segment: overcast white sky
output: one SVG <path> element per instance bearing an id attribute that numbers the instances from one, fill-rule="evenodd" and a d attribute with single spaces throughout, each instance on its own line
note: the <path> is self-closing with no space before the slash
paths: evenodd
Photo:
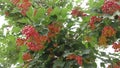
<path id="1" fill-rule="evenodd" d="M 7 23 L 7 21 L 5 21 L 5 17 L 4 16 L 0 16 L 0 29 L 1 27 L 4 23 Z"/>

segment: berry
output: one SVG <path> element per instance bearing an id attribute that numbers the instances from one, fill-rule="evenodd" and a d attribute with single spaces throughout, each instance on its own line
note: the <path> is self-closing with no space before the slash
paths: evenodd
<path id="1" fill-rule="evenodd" d="M 50 15 L 53 10 L 52 7 L 49 7 L 47 10 L 47 15 Z"/>
<path id="2" fill-rule="evenodd" d="M 105 26 L 102 31 L 102 36 L 109 37 L 113 36 L 117 33 L 116 32 L 111 26 Z"/>
<path id="3" fill-rule="evenodd" d="M 37 32 L 33 26 L 29 25 L 27 26 L 25 26 L 22 30 L 22 34 L 26 36 L 27 38 L 27 39 L 34 36 L 39 36 L 39 32 L 38 34 Z"/>
<path id="4" fill-rule="evenodd" d="M 22 58 L 23 58 L 24 61 L 28 61 L 28 62 L 32 60 L 32 57 L 30 53 L 24 53 Z"/>
<path id="5" fill-rule="evenodd" d="M 26 13 L 31 5 L 32 5 L 30 1 L 28 0 L 22 0 L 22 3 L 18 3 L 21 1 L 19 0 L 12 0 L 11 2 L 15 5 L 21 10 L 21 14 L 24 16 L 26 16 Z"/>
<path id="6" fill-rule="evenodd" d="M 29 50 L 34 51 L 38 51 L 44 48 L 44 46 L 42 45 L 38 45 L 32 42 L 28 42 L 27 45 Z"/>
<path id="7" fill-rule="evenodd" d="M 72 16 L 79 16 L 80 15 L 80 11 L 77 9 L 73 9 L 71 13 Z"/>
<path id="8" fill-rule="evenodd" d="M 57 33 L 60 31 L 60 28 L 57 24 L 53 23 L 49 25 L 48 26 L 48 30 L 49 28 L 50 32 Z"/>
<path id="9" fill-rule="evenodd" d="M 72 60 L 76 58 L 76 55 L 75 54 L 71 54 L 67 56 L 66 59 L 68 60 Z"/>
<path id="10" fill-rule="evenodd" d="M 22 30 L 22 34 L 26 36 L 26 41 L 25 41 L 27 46 L 29 50 L 34 51 L 38 51 L 44 48 L 43 44 L 48 40 L 48 37 L 43 35 L 44 36 L 39 35 L 39 34 L 35 29 L 33 26 L 29 25 L 27 26 L 25 26 Z"/>
<path id="11" fill-rule="evenodd" d="M 73 9 L 71 13 L 72 16 L 74 17 L 83 16 L 87 16 L 87 14 L 83 13 L 84 12 L 77 10 L 79 9 Z"/>
<path id="12" fill-rule="evenodd" d="M 94 28 L 95 30 L 95 24 L 96 22 L 100 22 L 101 20 L 102 19 L 95 16 L 92 16 L 90 19 L 89 25 L 93 31 Z"/>
<path id="13" fill-rule="evenodd" d="M 76 58 L 75 58 L 78 64 L 82 66 L 83 61 L 82 63 L 82 57 L 80 56 L 76 56 Z"/>
<path id="14" fill-rule="evenodd" d="M 118 10 L 120 10 L 120 4 L 119 6 L 116 2 L 112 1 L 105 1 L 104 5 L 100 8 L 102 8 L 102 12 L 106 14 L 113 14 Z"/>
<path id="15" fill-rule="evenodd" d="M 48 26 L 49 31 L 48 34 L 48 35 L 49 38 L 56 37 L 54 36 L 60 32 L 60 26 L 58 24 L 54 23 L 53 23 L 49 25 Z"/>
<path id="16" fill-rule="evenodd" d="M 119 52 L 120 50 L 120 43 L 113 43 L 112 49 L 113 47 L 115 50 L 115 52 Z"/>
<path id="17" fill-rule="evenodd" d="M 107 44 L 107 40 L 105 36 L 100 36 L 99 40 L 98 44 L 99 42 L 99 45 L 103 45 L 106 46 Z"/>

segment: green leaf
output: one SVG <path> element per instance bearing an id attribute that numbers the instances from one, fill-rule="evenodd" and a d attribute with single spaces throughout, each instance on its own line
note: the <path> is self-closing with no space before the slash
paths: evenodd
<path id="1" fill-rule="evenodd" d="M 85 49 L 87 50 L 83 50 L 82 54 L 89 54 L 90 53 L 90 49 Z"/>
<path id="2" fill-rule="evenodd" d="M 102 57 L 103 56 L 106 56 L 106 53 L 105 52 L 101 52 Z"/>
<path id="3" fill-rule="evenodd" d="M 93 64 L 84 64 L 84 68 L 97 68 L 97 67 L 96 63 L 91 63 Z"/>
<path id="4" fill-rule="evenodd" d="M 20 32 L 21 28 L 17 27 L 13 27 L 12 32 L 16 33 Z"/>
<path id="5" fill-rule="evenodd" d="M 45 20 L 43 19 L 48 20 L 44 18 L 47 18 L 46 13 L 46 9 L 43 7 L 40 8 L 36 9 L 37 11 L 35 17 L 33 14 L 35 13 L 33 12 L 31 17 L 32 19 L 32 21 L 33 19 L 35 23 L 42 23 L 39 21 Z M 35 10 L 34 8 L 33 11 Z"/>
<path id="6" fill-rule="evenodd" d="M 53 68 L 64 68 L 65 61 L 64 63 L 63 61 L 59 59 L 55 61 L 54 62 Z"/>
<path id="7" fill-rule="evenodd" d="M 100 63 L 100 66 L 105 68 L 105 63 Z"/>

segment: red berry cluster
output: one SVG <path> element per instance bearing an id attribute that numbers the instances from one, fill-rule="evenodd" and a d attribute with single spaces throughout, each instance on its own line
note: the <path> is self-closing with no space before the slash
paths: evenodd
<path id="1" fill-rule="evenodd" d="M 111 37 L 115 35 L 116 33 L 116 31 L 110 26 L 105 26 L 102 31 L 102 33 L 100 37 L 99 38 L 99 42 L 97 42 L 101 45 L 104 45 L 106 47 L 108 39 L 107 41 L 108 36 L 109 37 Z"/>
<path id="2" fill-rule="evenodd" d="M 83 61 L 82 63 L 83 58 L 80 56 L 76 56 L 76 58 L 75 58 L 78 64 L 81 65 L 82 65 Z"/>
<path id="3" fill-rule="evenodd" d="M 21 39 L 19 38 L 17 39 L 17 43 L 19 46 L 23 44 L 26 44 L 29 50 L 34 51 L 38 51 L 44 48 L 43 44 L 44 46 L 44 44 L 47 40 L 47 36 L 45 36 L 39 35 L 39 34 L 35 29 L 33 26 L 29 25 L 27 26 L 25 26 L 22 30 L 22 34 L 26 36 L 26 40 Z"/>
<path id="4" fill-rule="evenodd" d="M 48 26 L 49 31 L 47 36 L 45 35 L 40 35 L 33 26 L 29 25 L 25 26 L 22 30 L 22 35 L 25 35 L 26 38 L 17 38 L 16 42 L 17 46 L 19 46 L 26 45 L 29 50 L 36 52 L 42 49 L 44 49 L 44 46 L 43 46 L 47 41 L 51 41 L 48 39 L 50 39 L 60 32 L 60 27 L 57 23 L 53 23 L 49 25 Z M 23 60 L 28 62 L 28 61 L 32 60 L 32 55 L 31 57 L 30 53 L 25 53 L 23 56 Z M 55 44 L 53 45 L 56 47 L 59 45 Z"/>
<path id="5" fill-rule="evenodd" d="M 116 52 L 120 51 L 120 43 L 113 43 L 112 49 L 113 48 L 115 49 L 115 53 Z"/>
<path id="6" fill-rule="evenodd" d="M 39 34 L 35 29 L 33 26 L 29 25 L 27 26 L 25 26 L 22 30 L 22 34 L 26 36 L 27 40 L 28 39 L 32 37 L 34 37 L 34 39 L 37 35 L 38 38 Z"/>
<path id="7" fill-rule="evenodd" d="M 92 16 L 90 19 L 90 20 L 89 24 L 92 30 L 95 29 L 95 24 L 96 22 L 100 22 L 101 20 L 101 18 L 99 18 L 96 16 Z"/>
<path id="8" fill-rule="evenodd" d="M 51 38 L 53 37 L 60 32 L 60 27 L 57 23 L 53 23 L 49 25 L 48 26 L 49 32 L 48 33 L 48 37 Z"/>
<path id="9" fill-rule="evenodd" d="M 29 50 L 36 51 L 38 51 L 44 48 L 44 46 L 42 45 L 38 45 L 32 42 L 28 42 L 27 45 Z"/>
<path id="10" fill-rule="evenodd" d="M 83 13 L 84 12 L 77 10 L 79 9 L 73 9 L 71 13 L 71 15 L 75 17 L 82 16 L 87 16 L 87 14 Z"/>
<path id="11" fill-rule="evenodd" d="M 116 32 L 111 26 L 105 26 L 102 31 L 102 36 L 109 37 L 113 36 L 117 33 Z"/>
<path id="12" fill-rule="evenodd" d="M 119 10 L 120 10 L 120 5 L 113 1 L 105 1 L 104 5 L 102 7 L 102 12 L 108 14 L 112 14 Z"/>
<path id="13" fill-rule="evenodd" d="M 28 62 L 32 60 L 32 57 L 30 53 L 24 53 L 22 57 L 23 60 Z"/>
<path id="14" fill-rule="evenodd" d="M 20 46 L 25 44 L 26 46 L 27 44 L 28 49 L 34 51 L 38 51 L 44 48 L 44 46 L 43 46 L 45 42 L 49 40 L 50 41 L 49 39 L 53 37 L 56 37 L 54 36 L 60 32 L 60 26 L 55 23 L 53 23 L 49 25 L 48 26 L 49 31 L 47 36 L 45 35 L 39 35 L 39 34 L 34 27 L 30 25 L 26 26 L 22 29 L 22 34 L 25 35 L 26 39 L 18 38 L 16 41 L 17 45 Z"/>
<path id="15" fill-rule="evenodd" d="M 76 60 L 78 64 L 82 66 L 82 62 L 83 64 L 82 60 L 83 60 L 82 56 L 78 56 L 74 54 L 71 54 L 67 56 L 66 59 L 69 60 Z"/>
<path id="16" fill-rule="evenodd" d="M 20 3 L 20 0 L 12 0 L 11 2 L 15 5 L 20 9 L 21 9 L 21 13 L 24 17 L 26 14 L 26 13 L 31 5 L 31 2 L 28 0 L 22 0 L 22 3 Z"/>
<path id="17" fill-rule="evenodd" d="M 106 46 L 107 44 L 107 38 L 104 36 L 100 36 L 99 39 L 99 43 L 98 41 L 99 45 L 103 45 Z"/>

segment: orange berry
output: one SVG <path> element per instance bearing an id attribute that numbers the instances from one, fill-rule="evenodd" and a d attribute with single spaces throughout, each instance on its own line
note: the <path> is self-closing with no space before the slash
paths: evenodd
<path id="1" fill-rule="evenodd" d="M 67 56 L 66 59 L 68 60 L 72 60 L 76 58 L 76 55 L 75 54 L 71 54 Z"/>
<path id="2" fill-rule="evenodd" d="M 52 11 L 53 10 L 52 7 L 49 7 L 47 10 L 47 15 L 51 15 L 50 14 Z"/>
<path id="3" fill-rule="evenodd" d="M 28 62 L 32 60 L 32 57 L 30 53 L 24 53 L 23 56 L 23 60 Z"/>
<path id="4" fill-rule="evenodd" d="M 99 42 L 99 45 L 103 45 L 106 46 L 107 44 L 107 40 L 105 36 L 100 36 L 99 40 L 98 44 Z"/>

